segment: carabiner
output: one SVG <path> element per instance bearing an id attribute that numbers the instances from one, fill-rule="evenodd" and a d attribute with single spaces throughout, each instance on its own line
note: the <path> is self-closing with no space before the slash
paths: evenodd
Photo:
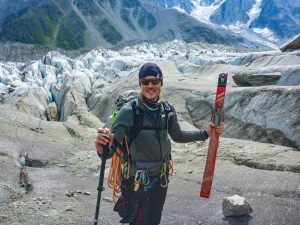
<path id="1" fill-rule="evenodd" d="M 161 174 L 160 177 L 161 187 L 165 188 L 166 187 L 168 186 L 168 180 L 166 174 Z"/>
<path id="2" fill-rule="evenodd" d="M 142 174 L 142 170 L 137 170 L 135 176 L 135 182 L 140 182 L 141 180 L 142 175 L 140 174 Z"/>
<path id="3" fill-rule="evenodd" d="M 148 178 L 148 174 L 144 169 L 142 172 L 141 179 L 141 183 L 144 185 L 148 185 L 150 181 L 149 176 Z"/>

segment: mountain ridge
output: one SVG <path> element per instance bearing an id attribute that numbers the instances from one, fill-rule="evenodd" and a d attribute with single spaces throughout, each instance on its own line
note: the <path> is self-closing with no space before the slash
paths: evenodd
<path id="1" fill-rule="evenodd" d="M 195 41 L 201 41 L 212 43 L 257 48 L 262 46 L 223 29 L 217 28 L 203 23 L 183 12 L 171 7 L 165 9 L 159 5 L 155 7 L 152 5 L 160 1 L 154 0 L 149 2 L 134 0 L 72 0 L 42 0 L 39 4 L 35 4 L 7 17 L 1 25 L 0 36 L 0 41 L 5 42 L 9 41 L 33 44 L 38 44 L 54 48 L 60 48 L 72 50 L 87 50 L 98 46 L 109 47 L 113 47 L 131 42 L 136 43 L 144 41 L 157 41 L 159 42 L 180 39 L 188 42 Z M 177 3 L 185 3 L 188 1 L 177 1 Z"/>
<path id="2" fill-rule="evenodd" d="M 165 8 L 175 8 L 195 17 L 200 21 L 220 26 L 239 34 L 244 35 L 243 33 L 247 32 L 251 35 L 255 34 L 264 39 L 279 45 L 287 41 L 287 40 L 300 33 L 300 1 L 290 0 L 249 0 L 245 1 L 235 0 L 186 0 L 184 1 L 152 0 L 148 3 Z M 141 0 L 142 2 L 146 2 L 146 0 Z M 240 29 L 244 32 L 239 32 Z"/>
<path id="3" fill-rule="evenodd" d="M 242 29 L 254 33 L 270 41 L 279 45 L 287 41 L 287 40 L 300 33 L 300 2 L 292 0 L 250 0 L 246 1 L 228 0 L 221 1 L 217 0 L 213 0 L 208 2 L 207 6 L 215 5 L 215 9 L 209 17 L 209 21 L 215 24 L 228 27 L 229 28 L 232 26 L 236 28 L 233 30 Z"/>

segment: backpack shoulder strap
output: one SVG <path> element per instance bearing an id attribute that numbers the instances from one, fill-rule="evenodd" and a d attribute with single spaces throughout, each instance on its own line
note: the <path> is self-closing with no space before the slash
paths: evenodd
<path id="1" fill-rule="evenodd" d="M 165 114 L 166 123 L 167 131 L 168 129 L 169 118 L 175 114 L 175 113 L 172 109 L 169 103 L 167 102 L 169 101 L 163 101 L 163 106 Z M 173 162 L 171 152 L 170 152 L 168 156 L 170 161 L 169 168 L 168 167 L 169 171 L 170 169 L 169 174 L 174 174 L 173 173 Z M 171 170 L 171 173 L 170 172 Z"/>
<path id="2" fill-rule="evenodd" d="M 139 109 L 138 104 L 138 99 L 134 99 L 131 103 L 134 119 L 131 133 L 132 133 L 131 137 L 130 138 L 129 147 L 130 147 L 132 142 L 138 135 L 142 128 L 143 124 L 143 114 L 142 110 Z"/>
<path id="3" fill-rule="evenodd" d="M 162 104 L 165 112 L 166 113 L 167 113 L 166 117 L 168 114 L 168 113 L 172 111 L 171 108 L 170 103 L 169 105 L 168 101 L 165 100 L 165 102 L 164 100 Z"/>
<path id="4" fill-rule="evenodd" d="M 169 105 L 168 101 L 164 100 L 166 101 L 162 101 L 164 102 L 162 103 L 165 115 L 166 121 L 168 124 L 168 119 L 173 115 L 176 113 L 172 110 L 170 103 Z"/>

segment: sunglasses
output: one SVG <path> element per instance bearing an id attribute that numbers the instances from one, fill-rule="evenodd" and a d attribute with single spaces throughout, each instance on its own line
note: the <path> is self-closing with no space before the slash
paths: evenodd
<path id="1" fill-rule="evenodd" d="M 143 85 L 149 85 L 151 81 L 152 85 L 156 85 L 162 82 L 162 78 L 156 78 L 154 79 L 140 79 L 140 83 Z"/>

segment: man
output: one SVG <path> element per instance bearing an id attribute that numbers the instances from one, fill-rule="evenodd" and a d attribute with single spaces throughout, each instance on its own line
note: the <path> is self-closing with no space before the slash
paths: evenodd
<path id="1" fill-rule="evenodd" d="M 140 95 L 135 106 L 137 109 L 133 110 L 132 104 L 127 104 L 121 108 L 111 129 L 105 128 L 98 128 L 98 136 L 95 142 L 98 155 L 102 154 L 104 145 L 109 144 L 112 150 L 116 148 L 114 142 L 121 143 L 125 136 L 130 144 L 130 155 L 131 159 L 130 172 L 130 178 L 126 185 L 131 190 L 127 201 L 125 218 L 119 222 L 124 223 L 128 223 L 134 225 L 158 225 L 160 222 L 167 191 L 168 178 L 169 172 L 169 165 L 171 158 L 171 144 L 169 136 L 176 142 L 183 143 L 197 141 L 204 141 L 211 135 L 213 123 L 209 123 L 207 130 L 189 131 L 182 131 L 179 125 L 174 107 L 162 99 L 160 95 L 163 84 L 163 75 L 161 69 L 154 63 L 146 63 L 141 68 L 139 72 L 139 77 Z M 142 116 L 142 127 L 138 134 L 133 137 L 134 112 L 132 112 L 138 110 Z M 222 133 L 224 128 L 222 123 L 221 126 L 216 128 L 218 133 Z M 110 135 L 108 139 L 104 137 L 104 134 Z"/>

